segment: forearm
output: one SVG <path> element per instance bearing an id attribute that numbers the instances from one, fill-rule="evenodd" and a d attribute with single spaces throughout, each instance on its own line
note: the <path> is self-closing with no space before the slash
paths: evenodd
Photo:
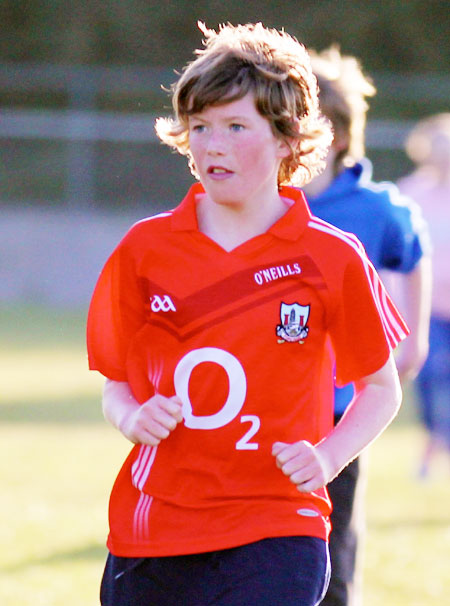
<path id="1" fill-rule="evenodd" d="M 376 372 L 355 383 L 356 395 L 342 419 L 328 435 L 316 445 L 304 440 L 291 444 L 276 441 L 272 446 L 272 453 L 276 460 L 277 465 L 297 487 L 300 492 L 308 493 L 328 484 L 331 480 L 385 429 L 395 416 L 401 403 L 401 388 L 392 354 L 385 365 Z"/>
<path id="2" fill-rule="evenodd" d="M 141 443 L 156 447 L 162 440 L 167 438 L 170 434 L 183 419 L 181 401 L 177 396 L 165 397 L 160 394 L 156 394 L 147 401 L 141 404 L 135 399 L 128 383 L 106 380 L 103 393 L 103 410 L 105 418 L 129 440 L 134 443 Z"/>
<path id="3" fill-rule="evenodd" d="M 400 346 L 396 358 L 398 370 L 401 380 L 413 379 L 420 370 L 428 354 L 429 325 L 431 309 L 432 270 L 430 257 L 423 257 L 412 272 L 405 274 L 388 274 L 388 280 L 393 280 L 394 288 L 394 299 L 406 321 L 410 331 L 410 335 Z"/>
<path id="4" fill-rule="evenodd" d="M 403 292 L 403 299 L 405 303 L 405 319 L 409 326 L 412 335 L 417 335 L 417 340 L 424 343 L 428 343 L 429 323 L 431 308 L 432 272 L 431 257 L 423 257 L 413 271 L 404 275 Z"/>
<path id="5" fill-rule="evenodd" d="M 365 448 L 379 436 L 395 417 L 401 404 L 401 390 L 394 362 L 390 359 L 382 370 L 381 380 L 371 381 L 364 380 L 356 384 L 356 394 L 354 399 L 339 422 L 326 438 L 317 445 L 318 452 L 324 466 L 328 481 L 332 479 Z"/>
<path id="6" fill-rule="evenodd" d="M 115 427 L 121 431 L 129 416 L 138 410 L 140 405 L 134 397 L 127 382 L 118 382 L 107 379 L 104 385 L 102 403 L 103 412 L 105 419 Z"/>

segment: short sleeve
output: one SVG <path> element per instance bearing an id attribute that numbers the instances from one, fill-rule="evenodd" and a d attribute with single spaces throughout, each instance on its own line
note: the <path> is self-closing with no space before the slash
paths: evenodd
<path id="1" fill-rule="evenodd" d="M 422 256 L 430 254 L 431 250 L 430 240 L 427 225 L 423 217 L 419 206 L 408 198 L 399 194 L 395 188 L 395 194 L 391 193 L 392 203 L 386 208 L 388 209 L 381 250 L 381 267 L 390 270 L 403 273 L 408 273 L 413 270 Z"/>
<path id="2" fill-rule="evenodd" d="M 87 343 L 89 366 L 90 370 L 97 370 L 110 379 L 118 381 L 127 381 L 126 362 L 128 353 L 134 337 L 145 322 L 145 301 L 136 269 L 136 260 L 129 242 L 129 238 L 125 237 L 112 254 L 105 265 L 96 284 L 89 308 L 87 326 Z"/>
<path id="3" fill-rule="evenodd" d="M 336 358 L 336 383 L 341 386 L 378 371 L 387 361 L 390 354 L 397 344 L 409 334 L 407 326 L 386 291 L 376 271 L 363 252 L 353 254 L 344 271 L 341 291 L 338 295 L 339 301 L 330 324 L 330 333 Z"/>

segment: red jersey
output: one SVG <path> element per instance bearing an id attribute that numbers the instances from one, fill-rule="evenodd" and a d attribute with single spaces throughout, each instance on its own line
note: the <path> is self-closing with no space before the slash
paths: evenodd
<path id="1" fill-rule="evenodd" d="M 316 444 L 333 426 L 333 389 L 334 367 L 339 382 L 346 385 L 383 367 L 391 350 L 408 331 L 356 238 L 312 216 L 301 192 L 287 186 L 279 193 L 293 202 L 286 214 L 266 232 L 228 252 L 198 230 L 194 198 L 204 190 L 200 184 L 194 185 L 178 208 L 135 224 L 111 255 L 102 272 L 93 295 L 88 318 L 88 347 L 90 366 L 112 380 L 128 382 L 137 400 L 143 403 L 156 393 L 169 397 L 177 393 L 182 400 L 184 421 L 158 447 L 135 445 L 120 472 L 111 495 L 109 549 L 118 556 L 176 555 L 223 549 L 269 537 L 295 535 L 328 536 L 330 505 L 326 489 L 303 495 L 277 467 L 270 450 L 275 441 L 290 443 L 303 439 Z"/>

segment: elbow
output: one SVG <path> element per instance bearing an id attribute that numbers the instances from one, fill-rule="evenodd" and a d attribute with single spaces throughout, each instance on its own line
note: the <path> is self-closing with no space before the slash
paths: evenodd
<path id="1" fill-rule="evenodd" d="M 383 372 L 383 378 L 385 382 L 385 387 L 389 390 L 391 405 L 393 412 L 393 416 L 396 416 L 401 406 L 403 395 L 401 382 L 393 355 L 391 353 L 390 357 L 383 370 L 388 372 Z"/>
<path id="2" fill-rule="evenodd" d="M 401 407 L 403 399 L 403 391 L 399 381 L 398 384 L 395 394 L 394 401 L 394 408 L 395 412 L 394 416 L 396 416 L 398 413 Z"/>
<path id="3" fill-rule="evenodd" d="M 114 381 L 107 378 L 104 383 L 102 397 L 102 412 L 106 421 L 117 427 L 117 419 L 121 408 L 120 404 L 123 397 L 123 393 L 127 391 L 127 384 Z"/>
<path id="4" fill-rule="evenodd" d="M 401 407 L 403 398 L 403 391 L 401 383 L 397 372 L 394 373 L 393 380 L 393 384 L 390 390 L 392 403 L 392 420 L 396 417 Z"/>

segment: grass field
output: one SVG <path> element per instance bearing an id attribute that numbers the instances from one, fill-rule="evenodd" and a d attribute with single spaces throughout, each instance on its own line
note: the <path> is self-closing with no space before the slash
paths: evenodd
<path id="1" fill-rule="evenodd" d="M 78 313 L 59 313 L 36 309 L 0 309 L 0 377 L 0 474 L 3 488 L 0 503 L 0 605 L 5 606 L 98 606 L 98 588 L 106 552 L 104 544 L 107 530 L 107 503 L 110 489 L 118 468 L 129 448 L 125 440 L 103 421 L 100 409 L 101 377 L 87 371 L 84 347 L 84 317 Z M 409 396 L 398 419 L 370 450 L 364 582 L 365 606 L 431 606 L 445 604 L 450 594 L 450 470 L 439 460 L 427 482 L 416 480 L 414 473 L 423 436 L 415 421 Z"/>

